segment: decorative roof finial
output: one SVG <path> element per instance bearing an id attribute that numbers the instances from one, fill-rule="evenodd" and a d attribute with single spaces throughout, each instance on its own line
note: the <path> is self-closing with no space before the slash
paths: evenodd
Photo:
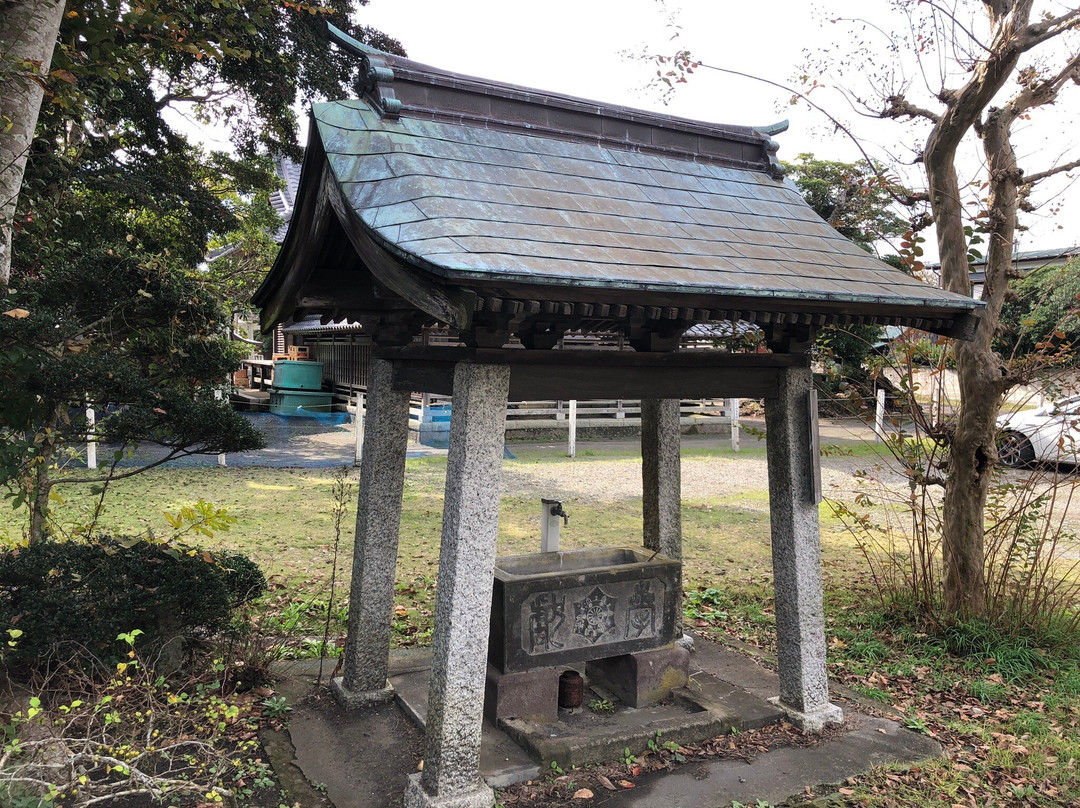
<path id="1" fill-rule="evenodd" d="M 768 174 L 775 179 L 781 179 L 787 171 L 776 156 L 779 148 L 779 143 L 771 137 L 784 132 L 789 128 L 789 121 L 785 119 L 776 123 L 761 127 L 753 127 L 755 131 L 765 136 L 764 148 Z"/>
<path id="2" fill-rule="evenodd" d="M 366 46 L 328 22 L 327 27 L 331 40 L 345 50 L 361 59 L 361 74 L 356 86 L 358 94 L 372 105 L 382 118 L 394 120 L 398 118 L 402 109 L 402 102 L 395 97 L 394 91 L 389 85 L 394 81 L 394 72 L 385 62 L 385 52 Z"/>

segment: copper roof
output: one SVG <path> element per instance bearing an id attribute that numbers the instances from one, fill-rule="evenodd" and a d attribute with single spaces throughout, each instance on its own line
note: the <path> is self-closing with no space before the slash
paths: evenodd
<path id="1" fill-rule="evenodd" d="M 601 319 L 599 311 L 582 312 L 580 305 L 604 304 L 607 326 L 619 324 L 610 304 L 663 307 L 688 326 L 706 319 L 813 318 L 814 324 L 863 318 L 963 334 L 974 327 L 970 314 L 982 304 L 931 286 L 880 261 L 840 235 L 810 209 L 794 186 L 780 177 L 771 135 L 752 128 L 705 124 L 464 77 L 366 49 L 374 74 L 363 99 L 317 104 L 296 208 L 310 207 L 304 223 L 295 215 L 282 253 L 255 300 L 264 307 L 264 324 L 307 313 L 358 316 L 357 302 L 334 305 L 333 294 L 304 298 L 306 285 L 341 287 L 342 280 L 373 273 L 373 299 L 400 296 L 439 321 L 465 310 L 485 311 L 484 299 L 518 300 L 527 316 L 530 302 L 564 301 L 572 306 L 548 310 Z M 412 280 L 438 292 L 469 294 L 458 308 L 409 296 Z M 333 239 L 356 248 L 353 260 L 311 240 L 308 235 L 319 226 Z M 318 274 L 329 266 L 348 270 L 320 283 Z M 337 222 L 318 222 L 318 208 Z"/>

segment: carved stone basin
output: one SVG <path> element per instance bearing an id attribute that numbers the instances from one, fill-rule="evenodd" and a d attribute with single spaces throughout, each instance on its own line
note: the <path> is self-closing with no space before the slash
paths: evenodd
<path id="1" fill-rule="evenodd" d="M 676 610 L 681 589 L 681 562 L 638 548 L 596 548 L 496 558 L 488 661 L 502 673 L 521 672 L 535 668 L 590 661 L 664 647 L 675 641 Z"/>

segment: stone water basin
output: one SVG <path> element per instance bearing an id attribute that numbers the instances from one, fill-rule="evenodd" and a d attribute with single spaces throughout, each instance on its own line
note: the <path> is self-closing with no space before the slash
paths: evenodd
<path id="1" fill-rule="evenodd" d="M 641 548 L 611 547 L 582 549 L 496 558 L 489 644 L 489 662 L 501 673 L 516 673 L 542 667 L 568 665 L 669 646 L 676 638 L 676 619 L 681 589 L 681 562 Z"/>

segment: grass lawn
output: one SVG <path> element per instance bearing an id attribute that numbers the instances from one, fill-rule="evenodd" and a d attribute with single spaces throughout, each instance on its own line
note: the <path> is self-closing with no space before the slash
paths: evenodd
<path id="1" fill-rule="evenodd" d="M 161 538 L 173 533 L 164 516 L 203 498 L 237 518 L 235 526 L 210 538 L 189 533 L 184 538 L 191 543 L 246 553 L 263 568 L 273 587 L 271 606 L 287 630 L 321 634 L 321 616 L 329 599 L 334 550 L 333 491 L 336 469 L 203 468 L 159 469 L 112 483 L 97 530 L 116 535 L 145 534 L 148 529 Z M 686 588 L 706 587 L 724 581 L 772 596 L 767 493 L 762 490 L 724 497 L 684 501 L 683 520 Z M 398 645 L 424 644 L 430 636 L 441 523 L 446 458 L 434 457 L 407 460 L 398 565 L 398 599 L 394 638 Z M 641 497 L 596 499 L 586 491 L 565 501 L 573 517 L 562 533 L 563 547 L 641 545 Z M 498 553 L 507 555 L 537 551 L 540 544 L 540 492 L 506 491 L 501 499 Z M 573 463 L 577 465 L 602 464 L 603 474 L 640 475 L 639 459 L 622 450 L 593 450 L 571 462 L 553 450 L 515 446 L 516 459 L 504 461 L 508 475 L 538 465 Z M 853 541 L 823 506 L 823 549 L 826 568 L 836 575 L 859 576 Z M 60 488 L 62 499 L 53 503 L 55 519 L 63 526 L 85 525 L 95 501 L 84 487 Z M 351 562 L 357 469 L 348 471 L 353 487 L 340 545 L 335 603 L 344 606 Z M 0 520 L 0 539 L 18 540 L 24 531 L 14 512 L 5 512 Z M 687 457 L 734 456 L 729 450 L 688 450 Z M 335 608 L 334 636 L 344 633 L 344 608 Z M 763 448 L 748 448 L 739 457 L 764 459 Z"/>
<path id="2" fill-rule="evenodd" d="M 1080 651 L 1075 642 L 1053 649 L 1027 638 L 1005 638 L 979 625 L 931 631 L 900 610 L 882 606 L 854 540 L 825 506 L 821 508 L 830 676 L 898 712 L 909 727 L 934 736 L 945 746 L 944 758 L 906 772 L 880 770 L 843 785 L 836 804 L 876 806 L 1080 805 Z M 208 537 L 190 537 L 193 543 L 245 552 L 264 568 L 274 587 L 261 603 L 270 627 L 296 635 L 319 635 L 329 596 L 334 553 L 332 510 L 333 470 L 208 468 L 154 471 L 113 484 L 99 528 L 114 534 L 171 533 L 164 516 L 203 497 L 239 519 L 231 530 Z M 768 506 L 764 489 L 683 502 L 687 623 L 702 634 L 756 644 L 768 653 L 774 644 Z M 430 639 L 446 459 L 408 460 L 400 545 L 394 636 L 397 645 L 424 644 Z M 565 502 L 573 518 L 563 533 L 564 547 L 640 544 L 640 497 L 598 497 L 584 490 Z M 500 510 L 499 553 L 533 552 L 539 545 L 541 492 L 505 489 Z M 556 469 L 594 465 L 598 474 L 639 474 L 639 463 L 627 450 L 595 450 L 569 462 L 554 449 L 515 446 L 516 459 L 504 461 L 507 478 L 550 463 Z M 343 634 L 352 538 L 351 506 L 340 542 L 333 635 Z M 60 522 L 81 523 L 91 503 L 88 493 L 65 489 L 55 509 Z M 0 520 L 0 537 L 17 540 L 23 527 L 9 511 Z M 686 457 L 715 457 L 719 468 L 732 454 L 721 450 L 689 450 Z M 739 457 L 753 460 L 761 448 L 748 447 Z"/>

